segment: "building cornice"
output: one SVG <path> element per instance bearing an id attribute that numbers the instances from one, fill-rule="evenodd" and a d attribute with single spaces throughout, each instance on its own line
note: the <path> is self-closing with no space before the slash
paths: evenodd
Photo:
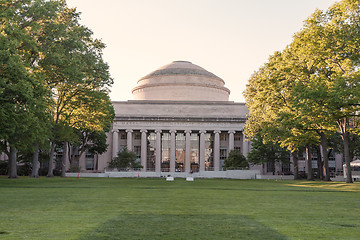
<path id="1" fill-rule="evenodd" d="M 178 104 L 185 105 L 233 105 L 244 106 L 247 104 L 238 102 L 230 101 L 179 101 L 159 100 L 129 100 L 127 101 L 112 101 L 113 104 L 118 104 L 116 103 L 123 104 L 150 104 L 169 105 L 174 105 Z"/>
<path id="2" fill-rule="evenodd" d="M 170 122 L 218 122 L 216 123 L 225 122 L 234 122 L 243 123 L 248 119 L 246 118 L 210 118 L 190 117 L 183 117 L 157 116 L 150 116 L 146 117 L 136 116 L 116 116 L 114 120 L 115 122 L 134 121 L 143 121 Z"/>

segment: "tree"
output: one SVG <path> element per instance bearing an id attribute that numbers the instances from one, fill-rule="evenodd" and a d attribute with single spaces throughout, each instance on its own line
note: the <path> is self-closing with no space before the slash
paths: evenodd
<path id="1" fill-rule="evenodd" d="M 252 144 L 252 148 L 248 155 L 248 159 L 249 163 L 256 164 L 271 163 L 275 164 L 276 163 L 289 164 L 289 152 L 285 149 L 281 147 L 278 143 L 268 142 L 264 143 L 260 134 L 257 137 L 253 139 Z"/>
<path id="2" fill-rule="evenodd" d="M 79 160 L 83 154 L 87 151 L 89 153 L 94 154 L 100 154 L 105 153 L 108 147 L 106 133 L 109 129 L 108 127 L 106 130 L 100 131 L 78 130 L 78 139 L 71 143 L 69 142 L 68 144 L 72 154 L 71 155 L 69 151 L 70 167 L 72 171 L 79 169 Z M 63 167 L 62 172 L 66 171 Z M 76 152 L 78 154 L 73 154 Z M 62 164 L 65 165 L 65 163 Z"/>
<path id="3" fill-rule="evenodd" d="M 16 158 L 17 150 L 31 149 L 34 153 L 34 167 L 37 162 L 37 143 L 43 143 L 50 138 L 51 142 L 48 177 L 53 176 L 54 163 L 53 158 L 56 144 L 72 141 L 75 132 L 80 129 L 87 129 L 91 131 L 103 131 L 110 123 L 114 117 L 112 105 L 108 95 L 112 80 L 109 74 L 108 65 L 102 60 L 102 51 L 105 46 L 101 41 L 92 38 L 92 32 L 87 28 L 79 23 L 79 13 L 74 9 L 69 9 L 64 1 L 29 0 L 19 1 L 5 0 L 0 3 L 0 44 L 1 66 L 0 95 L 1 101 L 0 114 L 10 126 L 5 126 L 0 135 L 3 151 L 10 149 L 9 159 Z M 12 168 L 17 165 L 10 160 L 8 165 Z M 33 175 L 37 177 L 36 168 Z"/>
<path id="4" fill-rule="evenodd" d="M 131 151 L 128 151 L 126 148 L 121 151 L 118 152 L 117 157 L 113 158 L 109 164 L 108 166 L 111 168 L 117 168 L 118 170 L 125 169 L 134 169 L 143 168 L 143 166 L 137 161 L 137 157 L 135 153 Z"/>
<path id="5" fill-rule="evenodd" d="M 247 169 L 249 168 L 249 164 L 245 157 L 240 151 L 232 150 L 231 150 L 228 157 L 224 162 L 223 168 L 228 169 Z"/>
<path id="6" fill-rule="evenodd" d="M 54 134 L 55 138 L 52 141 L 52 151 L 54 151 L 57 142 L 70 142 L 73 137 L 73 133 L 85 128 L 90 131 L 102 131 L 112 120 L 114 116 L 114 111 L 108 94 L 112 81 L 108 69 L 108 65 L 102 61 L 102 51 L 105 46 L 100 40 L 91 38 L 92 32 L 87 28 L 79 24 L 79 14 L 73 9 L 67 8 L 65 4 L 62 4 L 58 16 L 58 20 L 46 30 L 46 37 L 42 38 L 41 47 L 44 56 L 39 62 L 48 80 L 48 86 L 53 92 L 52 98 L 54 103 L 51 109 L 53 123 L 55 132 L 64 125 L 68 130 L 69 135 L 62 135 L 62 138 L 58 138 L 60 134 Z M 48 177 L 54 176 L 52 172 L 54 167 L 53 154 L 50 154 Z"/>
<path id="7" fill-rule="evenodd" d="M 264 141 L 278 142 L 292 151 L 296 151 L 302 146 L 308 146 L 312 144 L 321 144 L 325 173 L 325 179 L 329 181 L 329 175 L 327 153 L 328 149 L 327 140 L 331 133 L 338 132 L 343 139 L 345 161 L 349 168 L 350 161 L 349 146 L 349 135 L 359 133 L 356 123 L 359 116 L 360 97 L 359 70 L 360 53 L 359 48 L 360 31 L 359 24 L 360 2 L 356 0 L 344 0 L 335 4 L 325 12 L 318 10 L 306 21 L 303 30 L 296 34 L 292 43 L 282 52 L 276 52 L 264 66 L 251 77 L 245 95 L 250 112 L 250 117 L 246 125 L 246 134 L 251 137 L 262 132 Z M 351 175 L 349 171 L 347 182 L 351 182 Z M 312 166 L 308 161 L 309 172 Z M 268 129 L 270 133 L 263 132 Z M 310 173 L 307 178 L 311 178 Z"/>
<path id="8" fill-rule="evenodd" d="M 41 134 L 43 125 L 40 124 L 46 117 L 46 112 L 43 111 L 47 101 L 48 92 L 43 83 L 42 75 L 37 71 L 37 67 L 31 56 L 38 53 L 35 42 L 28 34 L 36 24 L 26 17 L 29 9 L 23 8 L 31 1 L 11 1 L 5 0 L 0 3 L 0 118 L 2 121 L 0 128 L 1 150 L 7 154 L 9 159 L 9 178 L 16 178 L 17 154 L 18 150 L 25 151 L 34 149 L 34 145 L 29 144 L 37 141 L 41 141 L 47 137 Z"/>
<path id="9" fill-rule="evenodd" d="M 306 37 L 303 41 L 302 47 L 303 51 L 307 53 L 306 58 L 314 63 L 314 70 L 312 75 L 306 82 L 302 83 L 303 87 L 297 93 L 301 93 L 297 101 L 305 103 L 298 106 L 304 109 L 310 109 L 314 112 L 309 116 L 314 116 L 318 115 L 322 120 L 321 127 L 325 130 L 331 132 L 338 132 L 342 138 L 344 147 L 344 156 L 348 171 L 347 182 L 352 182 L 350 168 L 349 139 L 351 134 L 357 132 L 354 122 L 359 118 L 360 87 L 359 80 L 359 61 L 360 57 L 359 48 L 360 28 L 359 24 L 360 6 L 360 1 L 356 0 L 345 0 L 336 3 L 325 12 L 317 11 L 306 21 L 304 30 L 302 35 Z M 305 100 L 310 98 L 310 102 Z M 326 156 L 325 151 L 322 155 Z"/>
<path id="10" fill-rule="evenodd" d="M 318 141 L 313 132 L 305 130 L 304 123 L 300 119 L 301 113 L 294 106 L 294 101 L 292 93 L 292 86 L 294 82 L 294 74 L 292 71 L 291 49 L 287 48 L 284 52 L 277 52 L 269 58 L 267 63 L 251 76 L 244 94 L 250 114 L 245 126 L 245 134 L 250 138 L 261 138 L 262 143 L 271 143 L 280 144 L 280 146 L 286 148 L 292 152 L 298 151 L 300 148 Z M 308 178 L 312 178 L 312 174 L 308 174 Z"/>

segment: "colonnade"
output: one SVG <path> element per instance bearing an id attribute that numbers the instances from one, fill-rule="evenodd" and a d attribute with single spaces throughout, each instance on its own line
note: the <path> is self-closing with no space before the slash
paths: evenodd
<path id="1" fill-rule="evenodd" d="M 225 131 L 216 130 L 208 131 L 201 130 L 194 132 L 199 133 L 199 171 L 205 171 L 205 133 L 214 133 L 213 157 L 214 161 L 214 171 L 220 171 L 220 133 Z M 176 136 L 177 130 L 165 130 L 170 133 L 170 172 L 175 172 L 176 144 Z M 141 164 L 143 167 L 142 171 L 146 171 L 147 157 L 147 145 L 148 129 L 140 129 L 141 137 Z M 190 136 L 193 131 L 189 130 L 182 130 L 185 134 L 185 172 L 190 172 L 191 170 Z M 112 130 L 112 158 L 116 157 L 119 150 L 119 130 Z M 161 152 L 161 135 L 164 130 L 157 129 L 153 131 L 156 135 L 155 149 L 157 153 Z M 127 149 L 131 151 L 133 150 L 133 129 L 126 129 L 125 131 L 127 135 Z M 235 140 L 234 139 L 235 131 L 226 131 L 228 134 L 228 152 L 234 149 Z M 161 154 L 155 154 L 155 172 L 161 172 Z M 249 143 L 245 139 L 244 134 L 242 138 L 243 141 L 241 149 L 245 157 L 249 150 Z"/>

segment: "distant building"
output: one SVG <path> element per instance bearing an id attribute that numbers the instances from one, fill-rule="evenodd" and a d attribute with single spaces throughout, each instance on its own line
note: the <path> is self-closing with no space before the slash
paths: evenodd
<path id="1" fill-rule="evenodd" d="M 108 152 L 98 157 L 98 169 L 103 170 L 111 159 L 116 156 L 118 151 L 125 147 L 137 154 L 143 167 L 142 171 L 171 172 L 219 171 L 230 150 L 236 149 L 247 155 L 249 148 L 249 142 L 244 141 L 243 129 L 248 111 L 244 103 L 238 103 L 229 101 L 230 90 L 224 86 L 225 82 L 215 75 L 198 66 L 186 61 L 175 61 L 158 69 L 139 80 L 136 87 L 132 91 L 135 100 L 120 102 L 113 102 L 115 113 L 115 118 L 108 140 L 109 147 Z"/>

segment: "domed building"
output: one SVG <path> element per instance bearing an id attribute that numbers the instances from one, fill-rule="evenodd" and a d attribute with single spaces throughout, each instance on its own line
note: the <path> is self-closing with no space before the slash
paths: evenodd
<path id="1" fill-rule="evenodd" d="M 138 82 L 138 86 L 135 87 L 132 92 L 135 100 L 154 100 L 177 101 L 228 101 L 229 99 L 230 90 L 225 87 L 225 83 L 222 79 L 200 67 L 189 62 L 183 61 L 176 61 L 162 67 L 142 78 Z"/>
<path id="2" fill-rule="evenodd" d="M 109 162 L 121 149 L 126 148 L 136 153 L 143 167 L 142 172 L 152 172 L 156 174 L 163 172 L 180 173 L 221 171 L 223 162 L 231 150 L 236 149 L 247 155 L 249 142 L 244 141 L 243 128 L 248 111 L 244 103 L 236 103 L 229 100 L 230 89 L 226 88 L 224 80 L 212 73 L 190 62 L 184 61 L 175 61 L 154 71 L 138 80 L 137 84 L 132 91 L 134 100 L 113 102 L 116 116 L 108 140 L 109 147 L 107 153 L 99 156 L 97 169 L 102 170 L 106 168 Z"/>

